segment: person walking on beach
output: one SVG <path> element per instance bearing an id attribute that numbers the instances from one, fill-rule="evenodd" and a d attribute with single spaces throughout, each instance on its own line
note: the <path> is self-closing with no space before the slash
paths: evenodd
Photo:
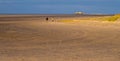
<path id="1" fill-rule="evenodd" d="M 46 17 L 46 21 L 50 20 L 48 19 L 50 18 Z"/>

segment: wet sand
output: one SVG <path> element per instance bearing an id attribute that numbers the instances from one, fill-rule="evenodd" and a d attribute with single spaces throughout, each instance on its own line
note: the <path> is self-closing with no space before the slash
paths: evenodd
<path id="1" fill-rule="evenodd" d="M 119 61 L 120 59 L 120 23 L 118 22 L 105 22 L 97 21 L 99 22 L 88 21 L 84 21 L 80 20 L 80 22 L 76 23 L 69 23 L 57 22 L 53 22 L 49 21 L 49 22 L 44 21 L 44 17 L 43 19 L 39 18 L 30 20 L 31 19 L 27 19 L 22 18 L 22 20 L 18 19 L 20 20 L 18 21 L 13 18 L 13 21 L 0 21 L 0 61 Z M 24 22 L 23 20 L 24 19 Z"/>

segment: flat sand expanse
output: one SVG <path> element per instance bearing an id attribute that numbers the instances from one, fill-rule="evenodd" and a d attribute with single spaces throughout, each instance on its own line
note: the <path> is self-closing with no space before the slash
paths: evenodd
<path id="1" fill-rule="evenodd" d="M 0 61 L 120 61 L 120 23 L 118 22 L 101 22 L 85 21 L 81 21 L 78 23 L 71 23 L 53 22 L 46 22 L 36 21 L 38 20 L 32 21 L 28 20 L 26 21 L 1 21 L 0 24 Z"/>

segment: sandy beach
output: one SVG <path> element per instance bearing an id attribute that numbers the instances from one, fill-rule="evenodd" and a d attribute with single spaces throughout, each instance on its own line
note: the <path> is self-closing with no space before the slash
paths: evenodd
<path id="1" fill-rule="evenodd" d="M 45 21 L 45 17 L 36 17 L 32 18 L 26 17 L 28 18 L 22 18 L 18 16 L 17 18 L 15 17 L 10 18 L 12 17 L 7 18 L 2 16 L 0 18 L 0 61 L 119 61 L 120 59 L 120 21 L 116 22 L 98 21 L 85 21 L 79 19 L 83 18 L 82 16 L 81 18 L 77 17 L 71 18 L 73 17 L 54 17 L 56 21 L 52 22 L 53 21 Z M 67 19 L 73 19 L 78 20 L 80 21 L 78 22 L 70 23 L 58 22 L 62 19 L 60 18 Z"/>

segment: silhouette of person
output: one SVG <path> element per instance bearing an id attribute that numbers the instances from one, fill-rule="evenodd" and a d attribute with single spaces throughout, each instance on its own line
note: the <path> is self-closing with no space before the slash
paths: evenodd
<path id="1" fill-rule="evenodd" d="M 46 20 L 47 21 L 50 19 L 47 17 Z"/>

